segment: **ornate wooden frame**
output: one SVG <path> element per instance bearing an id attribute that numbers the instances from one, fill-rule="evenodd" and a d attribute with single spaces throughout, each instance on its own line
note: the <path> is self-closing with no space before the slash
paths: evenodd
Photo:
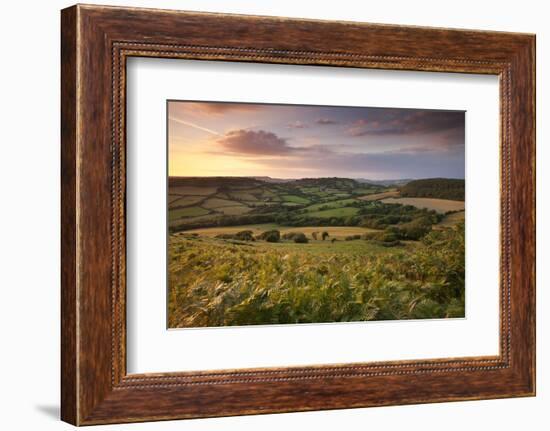
<path id="1" fill-rule="evenodd" d="M 62 10 L 61 44 L 62 48 L 62 378 L 61 419 L 76 425 L 374 406 L 535 395 L 535 35 L 337 22 L 79 5 Z M 303 367 L 127 375 L 125 364 L 125 112 L 126 58 L 136 56 L 213 60 L 492 74 L 500 76 L 501 134 L 501 340 L 499 356 Z"/>

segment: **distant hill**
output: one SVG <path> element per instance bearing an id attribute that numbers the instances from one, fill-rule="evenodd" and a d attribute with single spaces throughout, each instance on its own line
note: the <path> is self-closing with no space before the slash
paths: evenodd
<path id="1" fill-rule="evenodd" d="M 360 183 L 354 179 L 334 177 L 322 178 L 279 179 L 266 176 L 260 177 L 169 177 L 169 187 L 185 186 L 206 187 L 222 186 L 229 187 L 254 187 L 267 184 L 285 184 L 291 186 L 301 187 L 316 186 L 338 189 L 344 188 L 348 189 L 360 187 L 365 187 L 366 183 Z"/>
<path id="2" fill-rule="evenodd" d="M 408 183 L 414 179 L 396 179 L 380 180 L 376 180 L 360 178 L 358 179 L 354 179 L 358 182 L 362 183 L 366 183 L 374 185 L 389 187 L 392 186 L 399 186 L 404 185 Z"/>
<path id="3" fill-rule="evenodd" d="M 343 188 L 353 188 L 361 186 L 357 181 L 348 178 L 330 177 L 326 178 L 304 178 L 298 179 L 293 181 L 293 184 L 301 186 L 319 186 L 327 188 L 334 188 L 338 189 Z"/>
<path id="4" fill-rule="evenodd" d="M 231 187 L 254 187 L 263 184 L 264 182 L 252 177 L 177 177 L 169 176 L 169 187 L 185 186 L 206 187 L 218 187 L 222 186 Z"/>
<path id="5" fill-rule="evenodd" d="M 462 179 L 433 178 L 431 179 L 412 180 L 406 184 L 399 187 L 400 195 L 403 197 L 424 197 L 464 201 L 465 197 L 465 181 Z"/>
<path id="6" fill-rule="evenodd" d="M 294 179 L 274 178 L 267 176 L 257 176 L 253 177 L 249 177 L 251 178 L 262 181 L 268 183 L 285 183 L 294 181 Z"/>

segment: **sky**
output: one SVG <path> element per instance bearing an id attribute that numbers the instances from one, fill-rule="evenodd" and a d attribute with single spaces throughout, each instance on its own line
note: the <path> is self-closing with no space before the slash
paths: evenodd
<path id="1" fill-rule="evenodd" d="M 168 101 L 168 122 L 169 176 L 267 176 L 275 178 L 338 177 L 373 179 L 428 178 L 440 177 L 453 178 L 464 178 L 465 162 L 465 112 L 457 111 L 387 108 L 233 103 L 213 102 Z"/>

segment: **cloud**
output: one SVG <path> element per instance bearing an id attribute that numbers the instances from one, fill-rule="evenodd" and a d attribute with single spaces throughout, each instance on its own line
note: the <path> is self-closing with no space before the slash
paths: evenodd
<path id="1" fill-rule="evenodd" d="M 219 116 L 227 113 L 240 112 L 242 113 L 247 112 L 257 112 L 263 109 L 266 105 L 229 102 L 205 102 L 171 101 L 169 104 L 169 108 L 170 114 L 175 114 L 179 116 L 179 114 L 185 115 L 190 112 L 196 114 L 201 114 L 205 116 Z"/>
<path id="2" fill-rule="evenodd" d="M 320 125 L 332 125 L 339 124 L 339 121 L 334 120 L 326 118 L 320 118 L 316 120 L 316 123 Z"/>
<path id="3" fill-rule="evenodd" d="M 347 130 L 348 135 L 355 137 L 366 136 L 393 136 L 416 135 L 455 131 L 463 132 L 465 124 L 465 117 L 464 112 L 454 111 L 402 110 L 389 110 L 386 112 L 380 111 L 373 115 L 354 121 Z"/>
<path id="4" fill-rule="evenodd" d="M 278 156 L 287 155 L 302 149 L 289 146 L 286 139 L 282 138 L 271 132 L 260 130 L 257 131 L 240 129 L 228 132 L 222 137 L 216 141 L 225 151 L 242 155 L 267 156 Z"/>
<path id="5" fill-rule="evenodd" d="M 343 153 L 337 153 L 325 150 L 323 152 L 315 150 L 305 154 L 298 154 L 294 157 L 267 160 L 255 159 L 255 163 L 268 169 L 285 171 L 288 175 L 301 176 L 302 171 L 307 170 L 309 175 L 328 176 L 344 176 L 356 178 L 414 178 L 449 177 L 464 178 L 464 154 L 449 154 L 443 157 L 434 153 L 408 153 L 402 152 L 360 153 L 347 152 Z"/>
<path id="6" fill-rule="evenodd" d="M 288 124 L 287 123 L 287 128 L 292 129 L 300 129 L 306 128 L 310 127 L 306 124 L 300 121 L 297 120 Z"/>
<path id="7" fill-rule="evenodd" d="M 221 134 L 220 133 L 216 131 L 199 125 L 191 122 L 182 120 L 174 117 L 169 117 L 169 120 L 174 122 L 188 126 L 196 129 L 199 130 L 207 132 L 211 134 L 221 136 Z"/>

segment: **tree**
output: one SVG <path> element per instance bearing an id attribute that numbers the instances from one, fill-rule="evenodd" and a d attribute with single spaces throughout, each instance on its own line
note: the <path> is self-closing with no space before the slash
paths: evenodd
<path id="1" fill-rule="evenodd" d="M 249 230 L 246 230 L 238 232 L 235 235 L 235 239 L 245 241 L 254 241 L 253 232 Z"/>
<path id="2" fill-rule="evenodd" d="M 328 236 L 329 238 L 329 233 L 327 231 L 323 231 L 322 234 L 322 238 L 323 242 Z"/>
<path id="3" fill-rule="evenodd" d="M 313 239 L 316 240 L 317 240 L 317 238 L 318 232 L 312 232 L 312 234 L 311 234 Z"/>
<path id="4" fill-rule="evenodd" d="M 258 236 L 260 240 L 266 240 L 264 241 L 275 243 L 280 241 L 280 232 L 277 230 L 272 230 L 264 232 Z"/>
<path id="5" fill-rule="evenodd" d="M 304 233 L 298 232 L 294 234 L 293 241 L 296 243 L 308 243 L 308 240 Z"/>

